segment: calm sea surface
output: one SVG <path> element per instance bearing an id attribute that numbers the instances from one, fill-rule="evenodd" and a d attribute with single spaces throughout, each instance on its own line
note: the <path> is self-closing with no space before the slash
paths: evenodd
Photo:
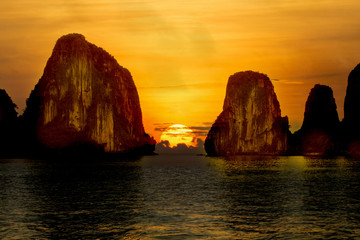
<path id="1" fill-rule="evenodd" d="M 303 157 L 249 157 L 215 158 L 200 156 L 178 155 L 143 156 L 137 159 L 125 159 L 76 163 L 69 162 L 20 159 L 0 160 L 0 239 L 270 239 L 322 239 L 326 238 L 341 239 L 360 239 L 360 161 L 343 158 L 325 159 L 314 159 Z"/>

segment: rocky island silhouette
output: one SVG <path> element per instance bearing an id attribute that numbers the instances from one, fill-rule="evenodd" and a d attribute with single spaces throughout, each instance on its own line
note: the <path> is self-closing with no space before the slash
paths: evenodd
<path id="1" fill-rule="evenodd" d="M 121 67 L 109 53 L 89 42 L 80 34 L 67 34 L 58 40 L 46 65 L 42 76 L 27 100 L 27 107 L 21 116 L 17 117 L 16 106 L 4 89 L 0 91 L 0 157 L 19 156 L 29 156 L 45 154 L 121 154 L 125 153 L 148 154 L 155 150 L 155 140 L 145 133 L 138 93 L 130 72 L 125 68 Z M 229 77 L 223 109 L 210 130 L 205 141 L 205 149 L 208 155 L 234 155 L 249 154 L 272 155 L 343 155 L 360 156 L 360 64 L 349 75 L 344 108 L 344 118 L 340 123 L 332 90 L 329 86 L 316 84 L 310 93 L 305 108 L 304 119 L 301 129 L 293 134 L 289 131 L 288 117 L 281 117 L 281 110 L 271 81 L 267 75 L 251 71 L 239 72 Z"/>
<path id="2" fill-rule="evenodd" d="M 323 85 L 317 84 L 311 89 L 305 107 L 304 119 L 302 126 L 293 136 L 294 141 L 293 145 L 295 153 L 310 155 L 326 155 L 339 154 L 340 150 L 339 145 L 340 123 L 338 115 L 337 108 L 332 89 L 330 87 Z"/>
<path id="3" fill-rule="evenodd" d="M 58 40 L 47 63 L 42 76 L 27 100 L 27 106 L 22 116 L 20 116 L 17 128 L 21 130 L 18 137 L 21 141 L 19 146 L 25 154 L 37 155 L 37 153 L 64 153 L 68 152 L 72 154 L 99 153 L 140 153 L 145 154 L 154 152 L 155 140 L 145 133 L 142 121 L 142 116 L 138 93 L 130 72 L 126 69 L 120 66 L 112 56 L 102 49 L 86 41 L 84 36 L 77 34 L 70 34 L 62 37 Z M 1 119 L 11 118 L 11 110 L 3 113 Z M 8 100 L 4 109 L 14 108 L 14 104 Z M 15 133 L 14 126 L 6 126 L 9 121 L 4 121 L 3 128 L 13 128 Z"/>
<path id="4" fill-rule="evenodd" d="M 223 110 L 216 120 L 209 132 L 205 142 L 205 150 L 210 155 L 227 155 L 250 154 L 270 154 L 274 155 L 287 153 L 287 137 L 289 129 L 288 117 L 281 117 L 280 105 L 275 94 L 273 85 L 268 77 L 264 74 L 248 71 L 245 72 L 239 72 L 229 77 L 223 109 Z"/>

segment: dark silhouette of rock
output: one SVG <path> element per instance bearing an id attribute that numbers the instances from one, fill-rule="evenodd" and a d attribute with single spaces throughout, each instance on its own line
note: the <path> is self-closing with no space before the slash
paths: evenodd
<path id="1" fill-rule="evenodd" d="M 355 156 L 360 157 L 360 63 L 352 70 L 348 77 L 348 83 L 344 105 L 344 118 L 342 122 L 343 137 L 342 142 L 343 142 L 345 151 L 349 154 Z"/>
<path id="2" fill-rule="evenodd" d="M 17 122 L 17 117 L 16 106 L 8 95 L 6 91 L 0 88 L 0 156 L 4 156 L 6 157 L 14 153 L 18 147 L 16 142 L 17 132 L 16 126 Z"/>
<path id="3" fill-rule="evenodd" d="M 289 132 L 288 117 L 281 117 L 281 109 L 272 84 L 269 78 L 265 74 L 249 71 L 237 73 L 231 76 L 228 81 L 225 100 L 222 113 L 218 117 L 209 132 L 205 142 L 205 149 L 208 155 L 227 155 L 250 154 L 284 154 L 287 150 L 287 136 Z"/>
<path id="4" fill-rule="evenodd" d="M 353 69 L 349 75 L 348 79 L 348 83 L 345 100 L 344 105 L 344 120 L 351 121 L 353 121 L 359 123 L 360 121 L 360 68 L 360 64 Z M 360 128 L 359 124 L 358 124 L 357 125 L 357 130 L 359 130 Z"/>
<path id="5" fill-rule="evenodd" d="M 331 88 L 324 85 L 316 84 L 311 90 L 306 103 L 303 123 L 301 129 L 294 134 L 296 147 L 296 151 L 301 154 L 308 155 L 327 155 L 336 154 L 340 151 L 337 143 L 339 135 L 339 130 L 340 124 L 335 100 L 333 96 L 333 92 Z"/>
<path id="6" fill-rule="evenodd" d="M 40 148 L 54 150 L 87 152 L 91 149 L 108 153 L 121 153 L 134 151 L 148 153 L 154 151 L 155 141 L 144 132 L 142 117 L 138 93 L 130 72 L 126 69 L 120 66 L 112 56 L 102 49 L 86 41 L 84 36 L 77 34 L 70 34 L 62 37 L 58 40 L 47 63 L 42 76 L 27 100 L 27 107 L 22 117 L 23 127 L 27 132 L 28 141 L 34 143 L 28 147 L 37 150 Z"/>

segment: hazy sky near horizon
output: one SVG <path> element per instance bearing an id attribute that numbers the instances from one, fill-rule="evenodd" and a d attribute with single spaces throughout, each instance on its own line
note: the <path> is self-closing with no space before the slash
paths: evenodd
<path id="1" fill-rule="evenodd" d="M 317 83 L 329 85 L 334 91 L 340 119 L 343 115 L 343 106 L 348 74 L 360 61 L 360 0 L 336 0 L 253 0 L 249 1 L 217 0 L 156 0 L 152 1 L 140 0 L 133 1 L 121 0 L 54 0 L 50 1 L 36 0 L 0 1 L 0 88 L 4 88 L 19 107 L 19 113 L 25 108 L 25 101 L 40 77 L 56 41 L 60 36 L 74 32 L 83 34 L 87 40 L 103 48 L 116 58 L 119 64 L 129 69 L 133 77 L 139 92 L 145 129 L 158 140 L 162 129 L 172 123 L 184 124 L 194 129 L 205 129 L 221 113 L 228 77 L 234 73 L 247 70 L 259 71 L 266 74 L 272 79 L 280 104 L 283 115 L 288 115 L 293 130 L 298 129 L 302 122 L 306 99 L 312 87 Z"/>

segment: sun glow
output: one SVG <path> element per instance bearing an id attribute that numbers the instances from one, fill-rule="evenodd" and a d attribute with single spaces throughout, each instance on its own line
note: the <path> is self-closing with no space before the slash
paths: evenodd
<path id="1" fill-rule="evenodd" d="M 195 142 L 196 137 L 192 130 L 186 126 L 181 124 L 174 124 L 167 128 L 162 134 L 160 138 L 161 141 L 169 141 L 170 145 L 170 147 L 174 147 L 181 143 L 185 144 L 189 147 L 190 146 L 196 146 L 196 140 Z"/>

